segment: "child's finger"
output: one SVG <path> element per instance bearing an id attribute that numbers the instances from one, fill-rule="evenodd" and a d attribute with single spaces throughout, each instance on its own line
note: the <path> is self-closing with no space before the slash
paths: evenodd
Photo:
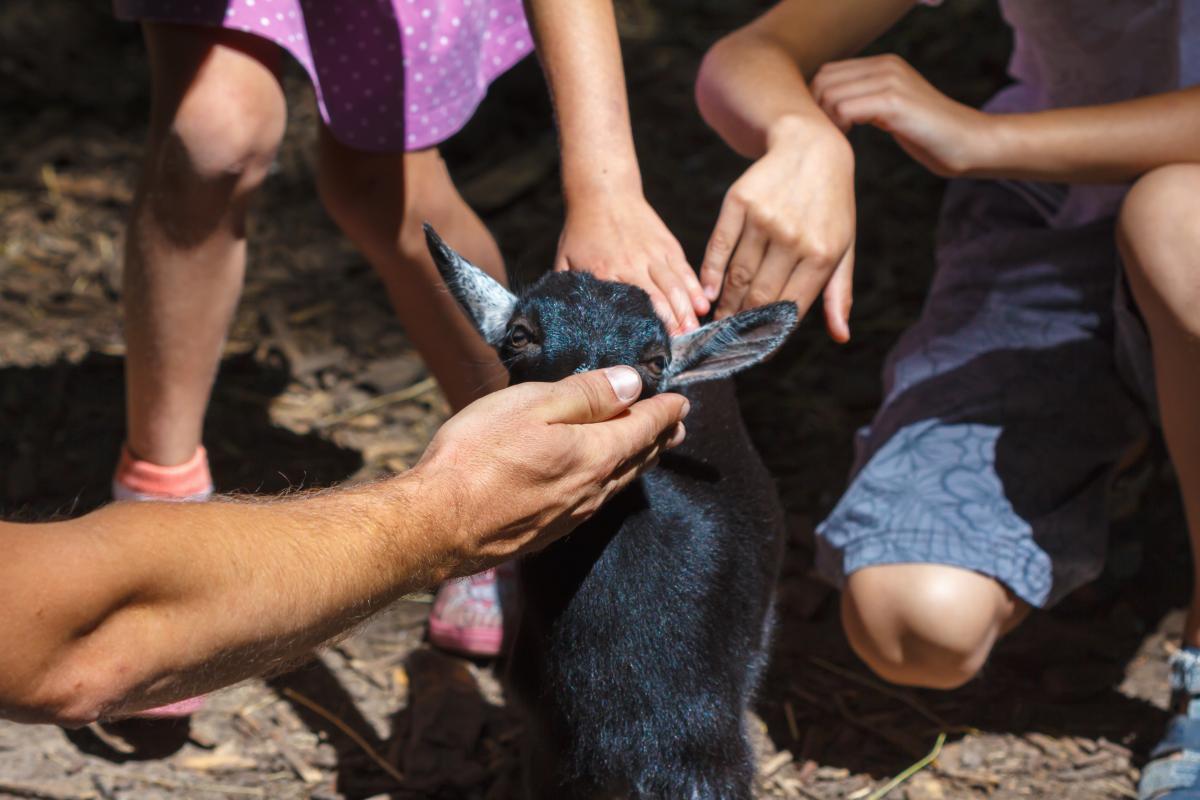
<path id="1" fill-rule="evenodd" d="M 892 120 L 897 110 L 896 105 L 898 98 L 893 94 L 876 93 L 853 98 L 836 104 L 830 116 L 839 126 L 844 124 L 848 126 L 864 124 L 870 124 L 890 133 Z"/>
<path id="2" fill-rule="evenodd" d="M 650 265 L 650 276 L 670 305 L 675 322 L 675 326 L 668 326 L 672 333 L 691 330 L 698 326 L 689 295 L 680 277 L 670 265 L 665 262 L 657 262 Z"/>
<path id="3" fill-rule="evenodd" d="M 867 81 L 873 81 L 886 77 L 873 68 L 868 70 L 836 72 L 831 74 L 819 73 L 814 78 L 810 86 L 811 91 L 814 99 L 819 105 L 823 105 L 826 99 L 843 87 Z"/>
<path id="4" fill-rule="evenodd" d="M 652 285 L 642 285 L 649 295 L 653 307 L 655 311 L 669 331 L 677 330 L 679 324 L 677 320 L 672 306 L 660 289 Z"/>
<path id="5" fill-rule="evenodd" d="M 790 300 L 796 303 L 801 316 L 805 315 L 828 280 L 829 273 L 826 268 L 821 268 L 814 259 L 809 258 L 801 262 L 792 272 L 780 296 L 781 300 Z"/>
<path id="6" fill-rule="evenodd" d="M 708 313 L 711 307 L 710 302 L 705 295 L 696 273 L 688 263 L 681 249 L 669 261 L 671 266 L 679 276 L 688 295 L 694 313 L 697 317 Z"/>
<path id="7" fill-rule="evenodd" d="M 844 133 L 858 121 L 845 113 L 845 109 L 850 102 L 865 97 L 875 97 L 878 105 L 882 107 L 895 101 L 895 91 L 890 79 L 883 76 L 877 76 L 861 81 L 852 81 L 840 85 L 826 94 L 821 101 L 821 108 Z"/>
<path id="8" fill-rule="evenodd" d="M 896 80 L 890 76 L 875 75 L 865 78 L 847 81 L 828 88 L 819 102 L 822 108 L 828 113 L 840 103 L 865 96 L 877 94 L 881 95 L 894 92 L 896 88 Z"/>
<path id="9" fill-rule="evenodd" d="M 824 291 L 824 309 L 827 331 L 834 341 L 845 344 L 850 338 L 849 317 L 853 299 L 853 276 L 855 257 L 854 245 L 851 245 L 831 277 Z"/>
<path id="10" fill-rule="evenodd" d="M 726 270 L 730 259 L 741 237 L 746 217 L 745 205 L 726 194 L 713 231 L 707 244 L 700 274 L 700 281 L 706 298 L 710 301 L 715 301 L 720 296 Z"/>
<path id="11" fill-rule="evenodd" d="M 819 81 L 830 82 L 874 73 L 879 70 L 880 64 L 868 58 L 854 58 L 840 61 L 829 62 L 821 66 L 813 78 L 814 83 Z"/>
<path id="12" fill-rule="evenodd" d="M 757 226 L 750 226 L 744 231 L 730 260 L 716 315 L 718 319 L 734 314 L 741 308 L 744 299 L 755 276 L 761 267 L 767 246 L 767 238 Z"/>
<path id="13" fill-rule="evenodd" d="M 831 73 L 836 72 L 862 71 L 883 69 L 888 70 L 911 68 L 907 61 L 895 53 L 885 53 L 869 56 L 864 56 L 828 62 L 822 66 L 821 70 L 827 70 Z"/>
<path id="14" fill-rule="evenodd" d="M 768 244 L 762 263 L 741 303 L 740 310 L 747 310 L 778 300 L 798 261 L 795 251 L 791 248 L 781 246 L 779 242 L 773 241 Z"/>

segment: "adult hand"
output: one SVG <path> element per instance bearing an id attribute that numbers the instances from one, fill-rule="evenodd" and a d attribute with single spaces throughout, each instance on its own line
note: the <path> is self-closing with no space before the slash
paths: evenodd
<path id="1" fill-rule="evenodd" d="M 963 176 L 985 158 L 983 150 L 991 146 L 989 115 L 947 97 L 936 89 L 902 58 L 891 54 L 826 63 L 817 73 L 811 86 L 815 99 L 835 124 L 844 131 L 857 124 L 869 124 L 890 133 L 904 150 L 935 174 L 945 177 Z"/>
<path id="2" fill-rule="evenodd" d="M 560 241 L 554 269 L 587 271 L 599 278 L 634 284 L 648 293 L 656 311 L 673 335 L 698 328 L 698 317 L 707 313 L 710 307 L 694 271 L 688 263 L 681 246 L 639 191 L 601 200 L 589 200 L 570 205 Z"/>
<path id="3" fill-rule="evenodd" d="M 729 188 L 705 253 L 700 280 L 709 299 L 718 300 L 717 319 L 779 300 L 792 300 L 803 314 L 823 290 L 826 325 L 835 341 L 848 341 L 854 258 L 855 213 L 853 153 L 846 139 L 826 122 L 789 118 L 779 121 L 769 132 L 766 152 Z"/>
<path id="4" fill-rule="evenodd" d="M 444 501 L 450 536 L 459 536 L 458 551 L 465 574 L 549 544 L 592 515 L 610 497 L 651 466 L 663 451 L 677 445 L 684 439 L 683 419 L 689 410 L 687 400 L 679 394 L 663 394 L 638 402 L 642 380 L 635 369 L 622 366 L 572 376 L 556 383 L 525 383 L 496 392 L 470 405 L 443 425 L 414 471 Z"/>

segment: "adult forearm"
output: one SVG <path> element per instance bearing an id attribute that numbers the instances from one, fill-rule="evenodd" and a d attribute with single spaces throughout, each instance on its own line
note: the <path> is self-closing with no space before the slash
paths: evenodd
<path id="1" fill-rule="evenodd" d="M 966 172 L 972 176 L 1071 182 L 1122 182 L 1132 180 L 1152 169 L 1172 163 L 1200 163 L 1200 88 L 1193 88 L 1106 105 L 993 116 L 989 126 L 992 132 L 976 163 Z"/>
<path id="2" fill-rule="evenodd" d="M 271 501 L 116 504 L 76 520 L 36 525 L 0 525 L 0 718 L 78 724 L 179 699 L 288 664 L 411 589 L 494 565 L 544 546 L 570 531 L 682 439 L 686 399 L 667 393 L 635 403 L 642 389 L 638 373 L 627 366 L 576 375 L 556 383 L 524 383 L 484 397 L 445 423 L 417 466 L 402 476 L 372 485 Z"/>
<path id="3" fill-rule="evenodd" d="M 554 106 L 560 135 L 564 192 L 569 205 L 572 199 L 596 192 L 641 191 L 641 180 L 633 141 L 618 34 L 611 0 L 574 0 L 568 4 L 558 0 L 526 0 L 540 58 Z"/>
<path id="4" fill-rule="evenodd" d="M 150 707 L 223 686 L 291 663 L 410 589 L 446 577 L 456 561 L 442 537 L 430 536 L 435 521 L 420 518 L 410 497 L 416 490 L 415 479 L 277 501 L 220 501 L 201 505 L 117 504 L 80 519 L 28 529 L 11 574 L 29 588 L 30 614 L 12 615 L 5 625 L 4 640 L 21 643 L 21 663 L 7 664 L 0 686 L 0 697 L 24 695 L 28 707 L 9 709 L 11 716 L 73 723 Z"/>

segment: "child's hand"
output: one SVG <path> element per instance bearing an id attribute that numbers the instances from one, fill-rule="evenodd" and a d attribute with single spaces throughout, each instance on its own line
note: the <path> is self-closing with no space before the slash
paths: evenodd
<path id="1" fill-rule="evenodd" d="M 698 328 L 698 317 L 707 313 L 710 307 L 678 241 L 640 193 L 621 194 L 570 206 L 559 243 L 555 269 L 585 271 L 599 278 L 633 284 L 645 290 L 672 335 Z"/>
<path id="2" fill-rule="evenodd" d="M 944 177 L 964 176 L 983 161 L 983 149 L 989 146 L 988 115 L 947 97 L 932 86 L 907 62 L 894 54 L 826 63 L 816 74 L 811 85 L 814 98 L 837 126 L 844 131 L 857 124 L 870 124 L 890 133 L 904 150 L 933 173 Z"/>
<path id="3" fill-rule="evenodd" d="M 826 322 L 831 337 L 842 343 L 849 339 L 848 318 L 851 304 L 855 229 L 854 156 L 844 137 L 826 123 L 784 119 L 769 134 L 767 151 L 729 188 L 707 248 L 700 278 L 709 299 L 720 297 L 716 317 L 721 318 L 778 300 L 793 300 L 803 315 L 823 290 Z"/>

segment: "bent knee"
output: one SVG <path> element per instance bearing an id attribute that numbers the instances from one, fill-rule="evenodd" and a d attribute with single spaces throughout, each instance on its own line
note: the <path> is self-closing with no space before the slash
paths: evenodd
<path id="1" fill-rule="evenodd" d="M 158 164 L 161 176 L 167 180 L 229 183 L 257 185 L 266 174 L 275 157 L 286 127 L 286 104 L 273 76 L 241 84 L 220 78 L 201 76 L 184 94 L 165 128 L 156 135 Z"/>
<path id="2" fill-rule="evenodd" d="M 931 688 L 950 689 L 963 685 L 981 670 L 997 638 L 1018 619 L 1024 608 L 997 581 L 969 570 L 935 564 L 901 564 L 869 567 L 856 572 L 848 579 L 842 601 L 843 624 L 854 651 L 881 677 L 893 683 Z"/>
<path id="3" fill-rule="evenodd" d="M 1152 170 L 1137 180 L 1125 197 L 1118 218 L 1117 239 L 1138 304 L 1161 306 L 1177 312 L 1196 308 L 1200 300 L 1200 269 L 1196 269 L 1196 255 L 1200 247 L 1200 165 L 1176 164 Z M 1200 326 L 1200 319 L 1191 319 L 1192 324 Z"/>

